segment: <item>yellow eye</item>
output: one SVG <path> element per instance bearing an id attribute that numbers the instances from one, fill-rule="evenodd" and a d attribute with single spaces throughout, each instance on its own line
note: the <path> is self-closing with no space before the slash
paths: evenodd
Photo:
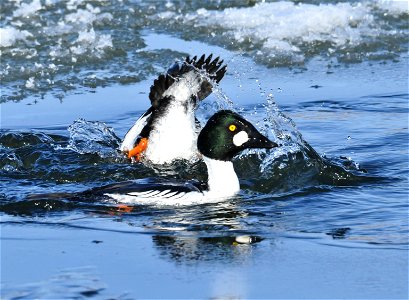
<path id="1" fill-rule="evenodd" d="M 236 125 L 232 124 L 229 126 L 229 130 L 233 132 L 234 131 L 236 130 Z"/>

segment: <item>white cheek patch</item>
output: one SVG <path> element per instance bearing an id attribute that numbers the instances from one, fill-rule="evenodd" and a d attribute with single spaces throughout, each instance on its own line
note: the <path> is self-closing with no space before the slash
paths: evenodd
<path id="1" fill-rule="evenodd" d="M 242 145 L 249 140 L 248 134 L 244 131 L 240 131 L 240 132 L 234 135 L 233 140 L 233 144 L 236 146 L 240 146 Z"/>

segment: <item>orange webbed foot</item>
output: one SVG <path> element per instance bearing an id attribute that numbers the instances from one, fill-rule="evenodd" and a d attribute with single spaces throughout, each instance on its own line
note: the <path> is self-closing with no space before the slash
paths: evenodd
<path id="1" fill-rule="evenodd" d="M 130 160 L 133 156 L 138 161 L 140 160 L 142 152 L 143 152 L 146 150 L 148 143 L 148 139 L 146 138 L 142 138 L 135 147 L 128 152 L 128 157 Z"/>
<path id="2" fill-rule="evenodd" d="M 118 205 L 117 206 L 117 211 L 119 212 L 123 212 L 127 213 L 132 212 L 133 208 L 134 207 L 126 205 L 120 204 Z"/>
<path id="3" fill-rule="evenodd" d="M 129 213 L 133 211 L 133 208 L 134 207 L 123 204 L 117 204 L 117 205 L 108 211 L 108 214 L 113 216 L 118 215 L 125 213 Z"/>

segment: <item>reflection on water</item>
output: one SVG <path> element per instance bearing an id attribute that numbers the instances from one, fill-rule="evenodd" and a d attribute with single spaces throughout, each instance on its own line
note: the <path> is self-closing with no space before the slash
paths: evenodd
<path id="1" fill-rule="evenodd" d="M 235 236 L 213 237 L 195 237 L 190 235 L 186 236 L 156 235 L 152 237 L 155 246 L 162 257 L 180 263 L 194 264 L 200 261 L 210 261 L 208 262 L 222 261 L 226 263 L 243 263 L 251 255 L 253 244 L 261 241 L 261 238 L 254 236 Z"/>
<path id="2" fill-rule="evenodd" d="M 7 227 L 8 236 L 2 236 L 2 250 L 8 253 L 1 261 L 13 282 L 2 286 L 2 298 L 19 298 L 126 299 L 127 294 L 107 292 L 116 284 L 126 282 L 126 288 L 135 291 L 131 298 L 146 298 L 157 289 L 173 290 L 173 294 L 159 294 L 158 299 L 180 294 L 181 289 L 208 289 L 207 295 L 222 298 L 331 298 L 334 294 L 342 298 L 406 297 L 407 293 L 408 203 L 408 94 L 406 81 L 407 73 L 408 10 L 403 1 L 309 1 L 165 1 L 110 1 L 24 1 L 2 1 L 0 78 L 2 83 L 2 128 L 0 132 L 0 213 L 2 230 Z M 191 165 L 181 162 L 163 169 L 129 163 L 116 149 L 122 136 L 148 104 L 147 92 L 154 76 L 165 70 L 175 60 L 187 55 L 211 54 L 221 55 L 230 67 L 219 88 L 198 109 L 198 118 L 202 123 L 221 106 L 236 109 L 263 133 L 282 145 L 273 151 L 247 151 L 233 161 L 243 188 L 238 196 L 224 203 L 186 207 L 122 206 L 86 191 L 115 182 L 151 177 L 207 180 L 204 163 Z M 86 266 L 91 261 L 101 269 L 66 269 L 65 265 Z M 74 250 L 53 258 L 56 245 Z M 265 26 L 273 15 L 279 23 L 277 27 Z M 21 278 L 27 279 L 28 285 L 15 285 Z M 128 89 L 114 84 L 133 84 Z M 42 272 L 41 280 L 31 279 Z M 162 287 L 162 280 L 173 283 Z M 283 64 L 284 69 L 272 68 Z"/>

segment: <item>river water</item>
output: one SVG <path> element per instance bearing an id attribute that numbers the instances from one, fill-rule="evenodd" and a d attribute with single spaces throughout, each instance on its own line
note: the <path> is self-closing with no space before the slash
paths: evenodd
<path id="1" fill-rule="evenodd" d="M 4 299 L 59 298 L 131 299 L 145 298 L 408 298 L 408 1 L 189 1 L 81 1 L 35 0 L 2 2 L 1 37 L 0 209 L 1 223 L 1 292 Z M 67 195 L 115 182 L 152 177 L 206 180 L 205 164 L 181 162 L 162 168 L 132 164 L 117 151 L 120 141 L 136 119 L 149 107 L 148 92 L 153 80 L 176 60 L 205 53 L 220 56 L 228 66 L 227 75 L 199 108 L 196 115 L 202 124 L 220 108 L 233 108 L 282 147 L 269 151 L 247 151 L 233 160 L 243 189 L 236 198 L 224 202 L 184 207 L 134 206 L 124 212 L 113 203 L 91 198 L 74 198 Z"/>

